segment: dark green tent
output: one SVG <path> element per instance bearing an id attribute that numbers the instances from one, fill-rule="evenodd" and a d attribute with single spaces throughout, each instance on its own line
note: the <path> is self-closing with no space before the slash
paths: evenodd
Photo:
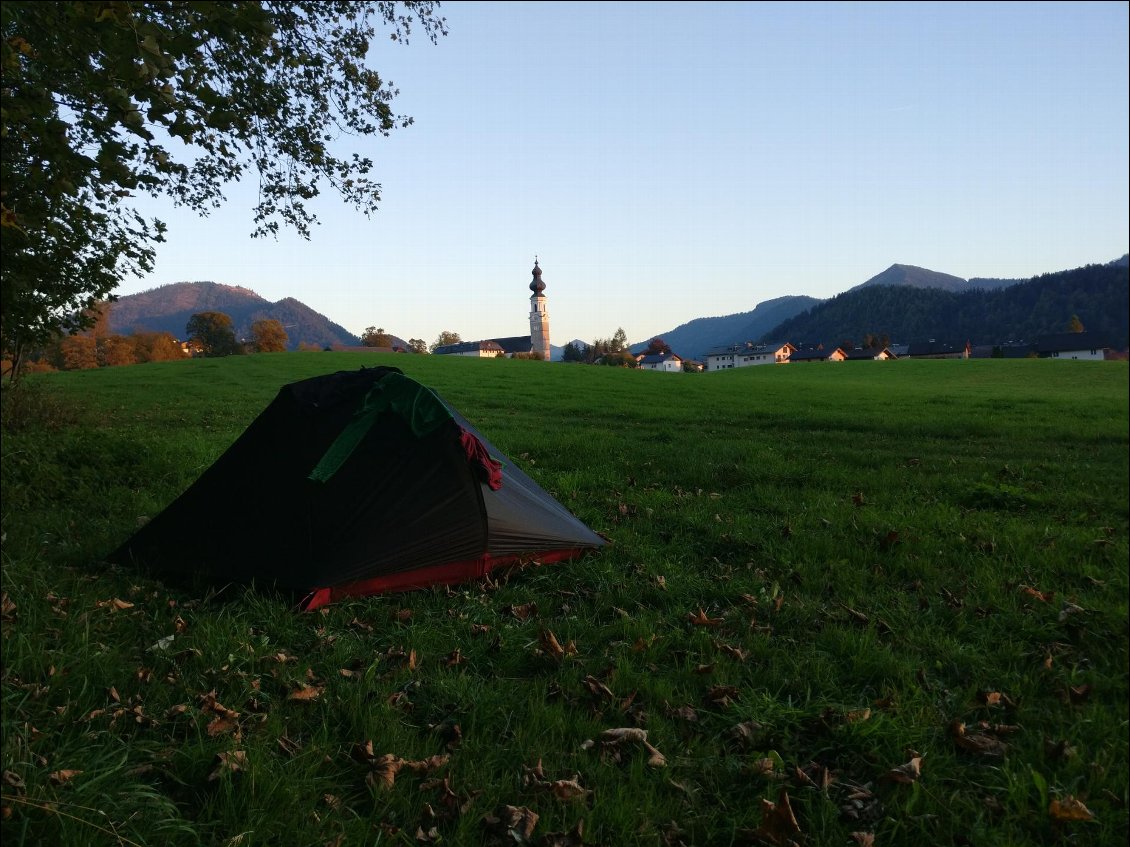
<path id="1" fill-rule="evenodd" d="M 477 579 L 498 566 L 567 560 L 604 545 L 604 541 L 508 460 L 439 396 L 394 368 L 380 367 L 334 373 L 287 385 L 229 449 L 175 501 L 107 557 L 110 562 L 142 564 L 158 574 L 200 575 L 210 582 L 254 582 L 300 593 L 308 610 L 342 598 Z"/>

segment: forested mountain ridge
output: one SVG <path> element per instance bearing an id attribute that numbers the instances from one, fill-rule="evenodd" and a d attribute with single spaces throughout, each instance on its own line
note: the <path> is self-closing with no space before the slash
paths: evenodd
<path id="1" fill-rule="evenodd" d="M 109 321 L 111 331 L 125 335 L 143 331 L 167 332 L 179 339 L 184 337 L 187 322 L 193 314 L 204 311 L 222 312 L 232 317 L 236 338 L 249 337 L 253 322 L 263 319 L 276 319 L 282 323 L 288 335 L 288 348 L 294 350 L 302 343 L 324 347 L 336 344 L 347 346 L 360 345 L 361 339 L 293 297 L 288 297 L 273 303 L 246 288 L 205 281 L 173 283 L 136 294 L 121 296 L 111 306 Z"/>
<path id="2" fill-rule="evenodd" d="M 826 300 L 772 328 L 755 340 L 788 340 L 794 344 L 860 342 L 865 334 L 888 337 L 892 342 L 908 342 L 932 339 L 979 344 L 1032 341 L 1041 335 L 1063 332 L 1074 315 L 1087 330 L 1105 336 L 1113 347 L 1125 349 L 1130 339 L 1130 270 L 1125 257 L 1114 262 L 1047 274 L 1000 288 L 958 291 L 883 284 L 858 287 Z"/>

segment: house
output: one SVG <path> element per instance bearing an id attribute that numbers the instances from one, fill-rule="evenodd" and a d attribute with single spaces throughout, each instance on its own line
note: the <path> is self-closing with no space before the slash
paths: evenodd
<path id="1" fill-rule="evenodd" d="M 855 349 L 845 352 L 845 361 L 862 361 L 866 360 L 883 361 L 897 358 L 890 352 L 889 348 L 866 348 L 862 349 Z"/>
<path id="2" fill-rule="evenodd" d="M 813 362 L 840 362 L 846 360 L 846 355 L 840 347 L 820 347 L 796 350 L 790 354 L 789 361 L 794 363 Z"/>
<path id="3" fill-rule="evenodd" d="M 1034 348 L 1039 358 L 1049 358 L 1079 360 L 1104 360 L 1110 347 L 1107 339 L 1094 332 L 1080 332 L 1076 333 L 1063 333 L 1041 336 L 1037 340 Z"/>
<path id="4" fill-rule="evenodd" d="M 704 369 L 710 371 L 757 365 L 783 363 L 788 362 L 791 354 L 796 348 L 788 342 L 755 345 L 750 342 L 740 345 L 734 345 L 708 352 Z"/>
<path id="5" fill-rule="evenodd" d="M 911 358 L 934 359 L 966 359 L 970 358 L 972 348 L 968 341 L 964 345 L 946 342 L 938 342 L 932 339 L 924 342 L 913 342 L 908 346 L 907 357 Z"/>
<path id="6" fill-rule="evenodd" d="M 504 348 L 494 340 L 485 340 L 483 341 L 471 341 L 445 345 L 436 348 L 431 352 L 435 355 L 450 355 L 481 358 L 494 358 L 507 355 Z"/>
<path id="7" fill-rule="evenodd" d="M 663 354 L 656 354 L 642 355 L 637 358 L 638 368 L 645 370 L 650 370 L 666 372 L 683 372 L 683 360 L 677 355 L 673 353 L 665 353 Z"/>

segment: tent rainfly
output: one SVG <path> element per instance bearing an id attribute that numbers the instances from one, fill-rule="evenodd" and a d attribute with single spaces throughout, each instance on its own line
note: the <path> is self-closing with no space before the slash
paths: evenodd
<path id="1" fill-rule="evenodd" d="M 334 373 L 289 384 L 221 457 L 177 499 L 106 558 L 111 562 L 140 564 L 159 574 L 202 577 L 209 582 L 269 584 L 302 595 L 304 609 L 311 610 L 343 598 L 473 580 L 500 566 L 564 561 L 606 543 L 497 450 L 439 396 L 394 368 L 380 367 Z"/>

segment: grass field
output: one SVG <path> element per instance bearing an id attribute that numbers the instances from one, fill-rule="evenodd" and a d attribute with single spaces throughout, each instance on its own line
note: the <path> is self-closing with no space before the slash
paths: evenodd
<path id="1" fill-rule="evenodd" d="M 22 398 L 3 392 L 3 835 L 4 845 L 582 845 L 1124 845 L 1128 837 L 1128 502 L 1128 374 L 1125 362 L 967 361 L 813 364 L 684 376 L 532 362 L 297 352 L 39 375 Z M 107 566 L 100 559 L 195 480 L 290 380 L 364 365 L 393 364 L 436 390 L 517 463 L 612 545 L 577 562 L 518 571 L 496 581 L 352 601 L 302 615 L 271 593 L 233 586 L 194 591 Z"/>

